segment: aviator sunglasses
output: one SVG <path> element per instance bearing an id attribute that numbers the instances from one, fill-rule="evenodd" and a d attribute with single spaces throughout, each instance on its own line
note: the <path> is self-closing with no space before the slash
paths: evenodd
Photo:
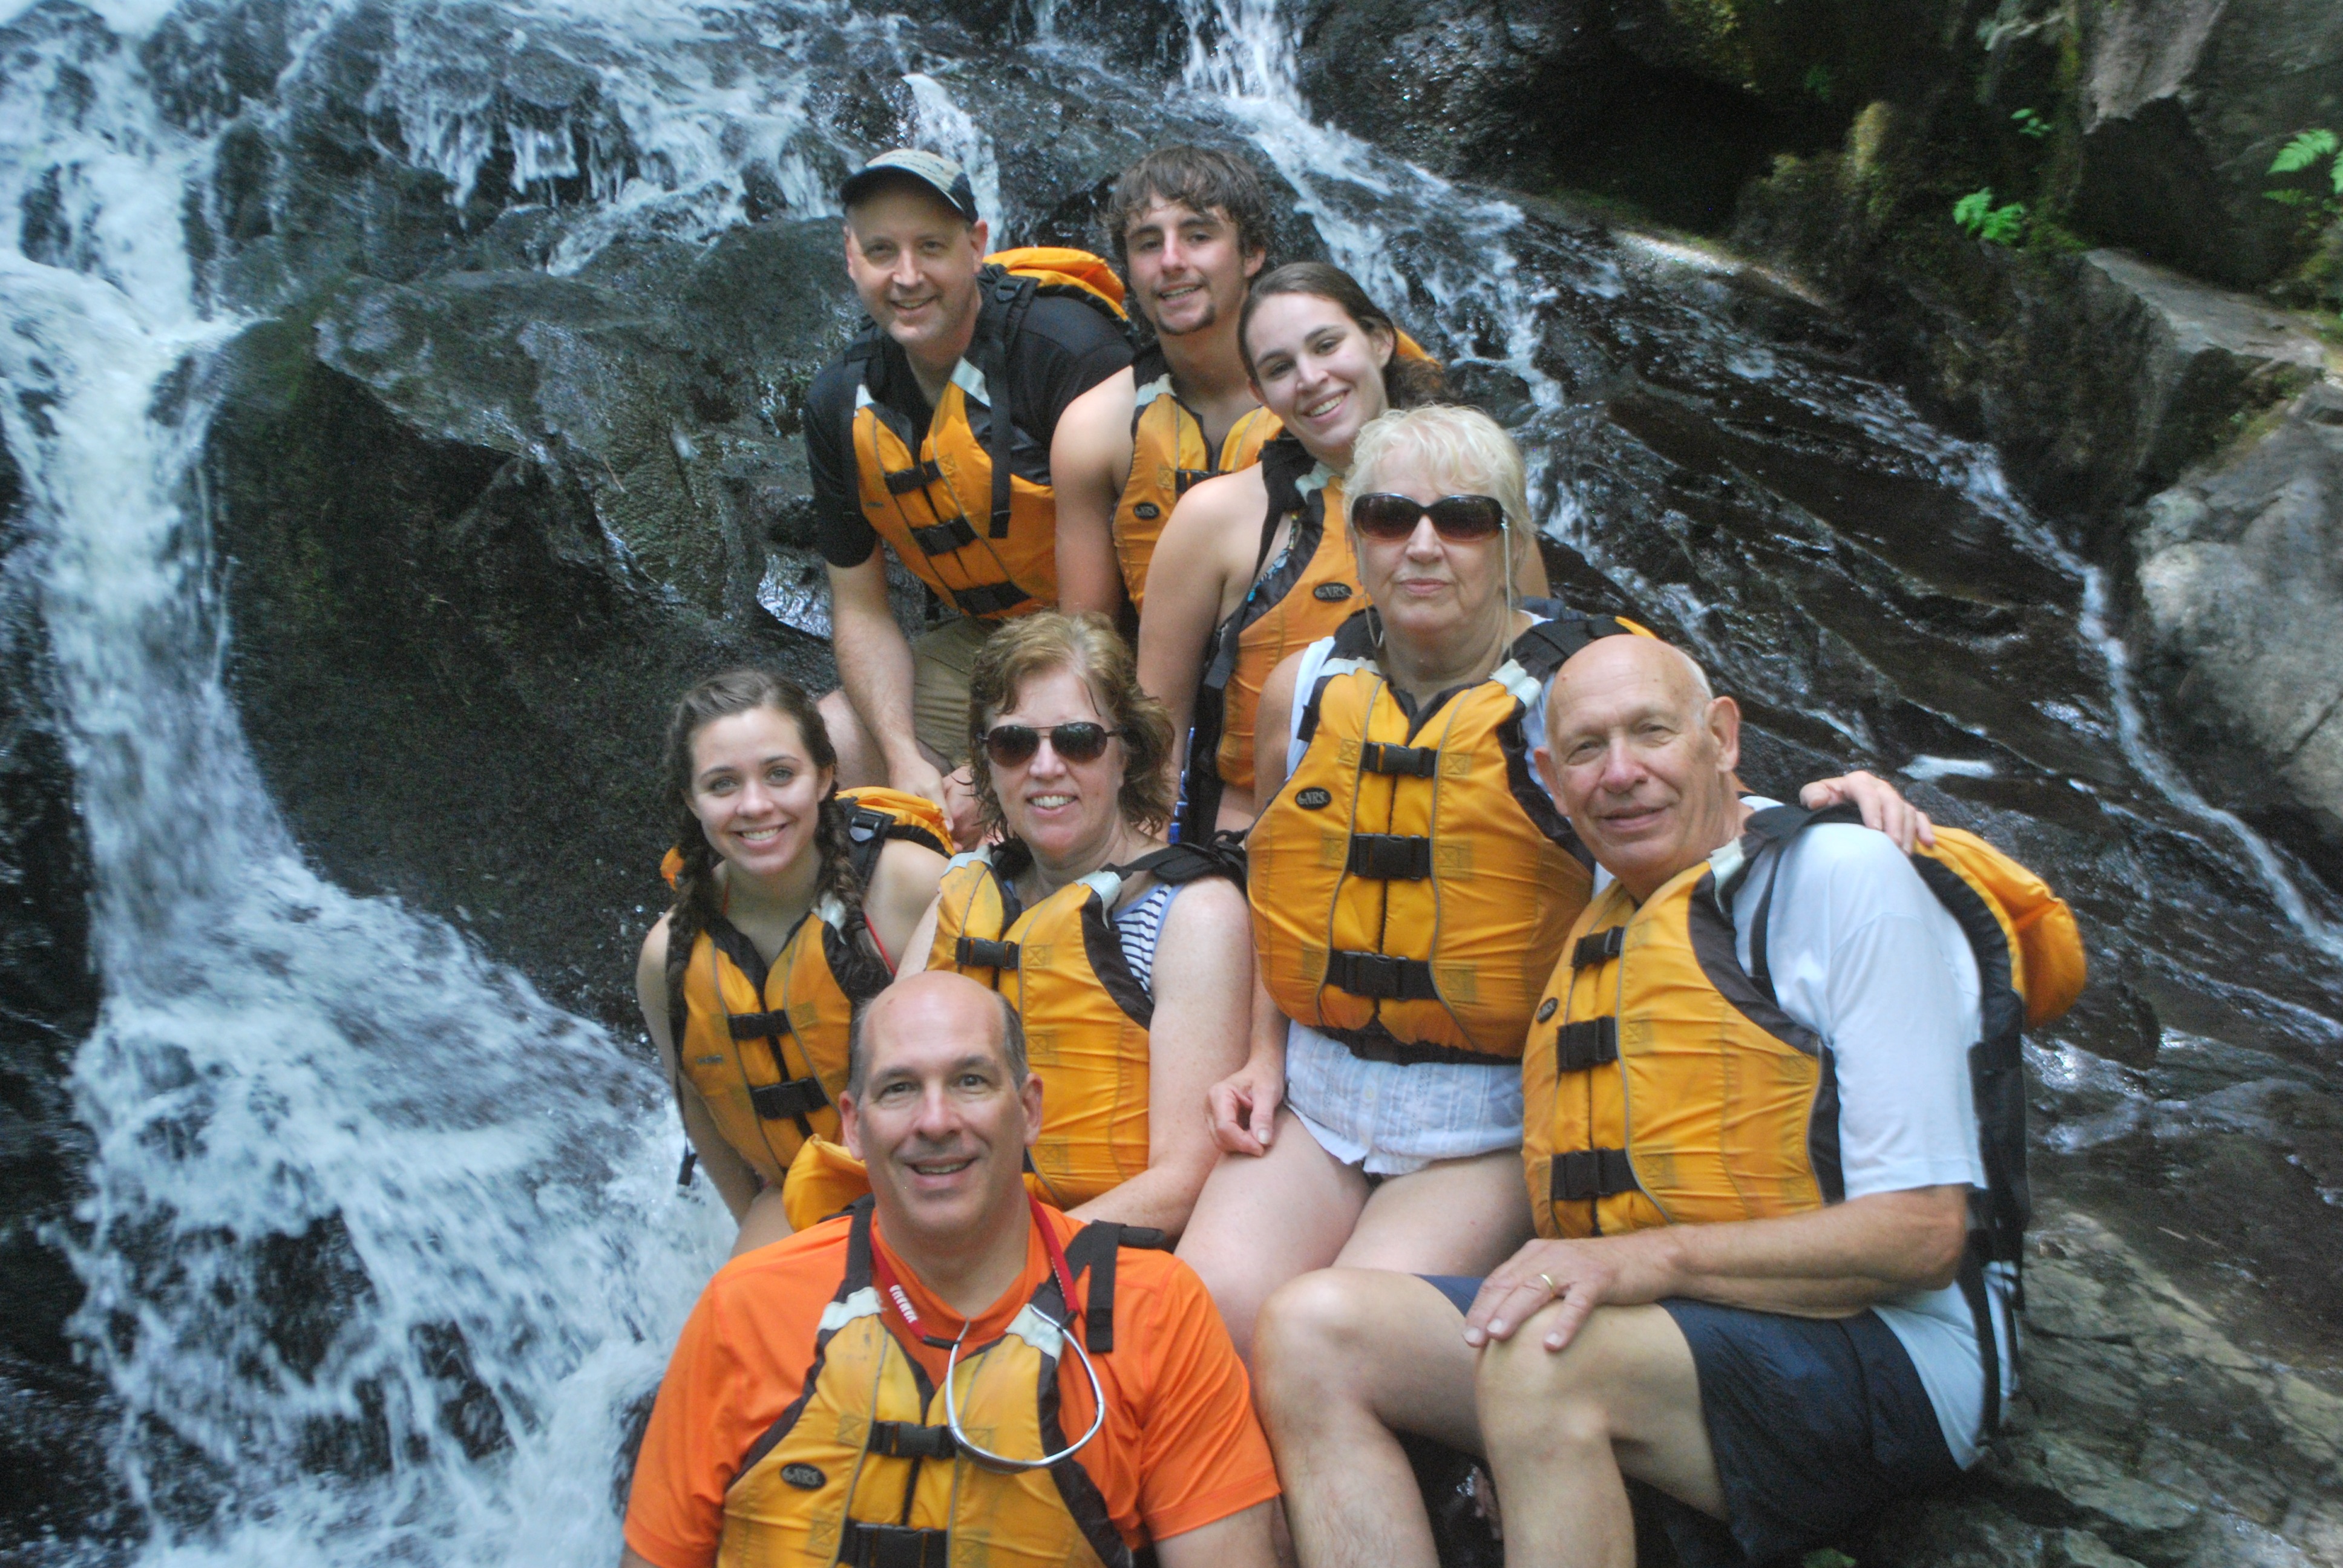
<path id="1" fill-rule="evenodd" d="M 1017 767 L 1029 761 L 1036 755 L 1042 737 L 1049 737 L 1058 756 L 1070 763 L 1089 763 L 1101 756 L 1109 741 L 1123 733 L 1087 719 L 1039 728 L 1017 724 L 996 725 L 983 736 L 983 744 L 988 757 L 995 767 Z"/>
<path id="2" fill-rule="evenodd" d="M 1426 504 L 1399 494 L 1375 493 L 1359 496 L 1352 502 L 1351 521 L 1363 537 L 1387 541 L 1403 540 L 1413 534 L 1420 518 L 1429 516 L 1438 536 L 1455 543 L 1485 540 L 1498 533 L 1505 522 L 1502 505 L 1495 498 L 1481 495 L 1452 495 Z"/>

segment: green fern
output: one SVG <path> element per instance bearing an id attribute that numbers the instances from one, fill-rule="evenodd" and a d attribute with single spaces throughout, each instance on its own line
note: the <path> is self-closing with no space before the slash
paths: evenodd
<path id="1" fill-rule="evenodd" d="M 2298 186 L 2264 190 L 2265 198 L 2293 207 L 2306 207 L 2329 217 L 2343 216 L 2343 140 L 2332 129 L 2314 128 L 2298 133 L 2278 152 L 2268 172 L 2272 175 L 2311 176 L 2312 189 L 2306 190 Z M 2328 177 L 2335 195 L 2331 199 L 2318 190 L 2318 167 L 2322 160 L 2328 160 Z"/>
<path id="2" fill-rule="evenodd" d="M 2334 131 L 2319 128 L 2302 132 L 2293 138 L 2278 154 L 2268 171 L 2271 174 L 2295 173 L 2312 167 L 2319 159 L 2334 156 L 2338 151 L 2338 138 Z"/>
<path id="3" fill-rule="evenodd" d="M 1955 223 L 1972 237 L 1994 245 L 2013 246 L 2023 234 L 2027 210 L 2023 203 L 2012 203 L 1996 207 L 1991 188 L 1986 187 L 1962 197 L 1955 204 L 1952 213 Z"/>

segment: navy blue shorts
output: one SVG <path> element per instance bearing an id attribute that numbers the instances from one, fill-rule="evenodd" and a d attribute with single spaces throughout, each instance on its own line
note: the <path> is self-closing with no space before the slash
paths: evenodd
<path id="1" fill-rule="evenodd" d="M 1774 1563 L 1848 1536 L 1890 1502 L 1943 1486 L 1959 1475 L 1932 1404 L 1902 1343 L 1873 1312 L 1836 1320 L 1810 1320 L 1673 1298 L 1660 1303 L 1684 1332 L 1694 1359 L 1705 1422 L 1727 1507 L 1725 1524 L 1665 1498 L 1657 1511 L 1684 1568 Z M 1463 1312 L 1468 1311 L 1481 1281 L 1452 1276 L 1426 1277 Z"/>

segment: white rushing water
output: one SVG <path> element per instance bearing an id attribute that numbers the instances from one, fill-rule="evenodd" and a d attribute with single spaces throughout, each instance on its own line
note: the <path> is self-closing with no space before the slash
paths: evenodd
<path id="1" fill-rule="evenodd" d="M 58 211 L 33 248 L 1 248 L 0 421 L 25 475 L 45 618 L 93 862 L 102 1016 L 74 1065 L 75 1106 L 96 1141 L 71 1256 L 88 1290 L 77 1327 L 120 1402 L 115 1466 L 153 1529 L 146 1562 L 256 1564 L 297 1561 L 568 1564 L 616 1557 L 613 1472 L 627 1402 L 652 1384 L 689 1301 L 722 1251 L 723 1224 L 672 1190 L 673 1124 L 657 1075 L 631 1051 L 478 956 L 450 928 L 386 900 L 351 898 L 307 870 L 263 790 L 220 680 L 221 632 L 193 458 L 203 434 L 200 365 L 241 322 L 199 314 L 178 219 L 181 190 L 206 152 L 157 118 L 130 46 L 85 27 L 14 55 L 0 89 L 0 211 L 16 213 L 26 185 L 63 169 Z"/>

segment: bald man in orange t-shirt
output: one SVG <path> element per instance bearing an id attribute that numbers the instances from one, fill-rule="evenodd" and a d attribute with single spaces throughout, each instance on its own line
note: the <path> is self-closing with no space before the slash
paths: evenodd
<path id="1" fill-rule="evenodd" d="M 716 1562 L 880 1568 L 1056 1568 L 1068 1563 L 1124 1568 L 1151 1542 L 1163 1568 L 1272 1568 L 1270 1515 L 1278 1483 L 1241 1363 L 1197 1276 L 1165 1252 L 1121 1248 L 1116 1226 L 1082 1225 L 1026 1196 L 1021 1169 L 1042 1123 L 1043 1081 L 1028 1071 L 1021 1030 L 997 994 L 954 972 L 909 976 L 872 1003 L 858 1024 L 840 1114 L 847 1145 L 869 1164 L 872 1194 L 850 1213 L 736 1260 L 715 1276 L 682 1332 L 645 1437 L 626 1520 L 624 1568 L 705 1568 Z"/>

